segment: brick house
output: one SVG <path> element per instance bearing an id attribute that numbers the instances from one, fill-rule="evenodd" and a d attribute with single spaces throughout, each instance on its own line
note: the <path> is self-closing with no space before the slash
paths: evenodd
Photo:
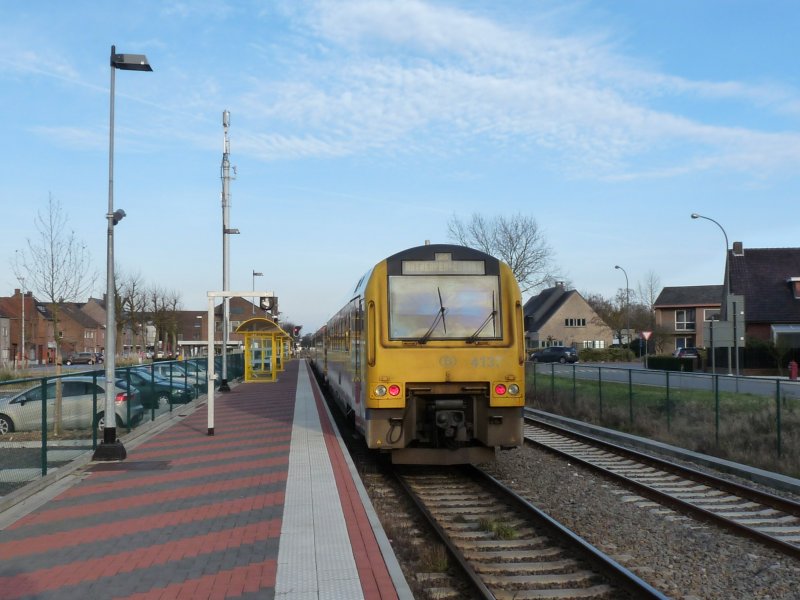
<path id="1" fill-rule="evenodd" d="M 46 307 L 35 299 L 30 291 L 24 293 L 19 289 L 15 289 L 13 296 L 0 297 L 0 313 L 8 320 L 9 360 L 13 361 L 15 357 L 19 360 L 22 354 L 20 346 L 22 341 L 23 328 L 25 344 L 24 353 L 27 362 L 43 364 L 47 360 L 48 348 L 52 346 L 52 324 Z M 24 324 L 22 317 L 24 311 Z"/>
<path id="2" fill-rule="evenodd" d="M 663 338 L 661 345 L 664 351 L 670 353 L 679 348 L 690 347 L 705 348 L 708 344 L 704 338 L 703 323 L 719 318 L 723 294 L 723 285 L 705 285 L 703 286 L 686 286 L 664 287 L 654 303 L 655 320 L 657 335 Z"/>
<path id="3" fill-rule="evenodd" d="M 612 343 L 613 333 L 609 327 L 605 325 L 581 294 L 575 290 L 566 290 L 562 282 L 553 287 L 546 289 L 526 302 L 523 307 L 526 347 L 530 351 L 549 346 L 571 346 L 579 349 L 586 348 L 606 348 Z"/>
<path id="4" fill-rule="evenodd" d="M 85 303 L 63 303 L 59 304 L 57 313 L 60 344 L 62 357 L 72 352 L 99 352 L 104 349 L 105 333 L 105 325 L 97 321 L 81 309 Z M 48 305 L 48 310 L 52 318 L 56 308 L 52 305 Z"/>
<path id="5" fill-rule="evenodd" d="M 0 314 L 0 367 L 7 368 L 13 364 L 13 360 L 14 358 L 11 352 L 10 335 L 10 319 L 1 313 Z"/>
<path id="6" fill-rule="evenodd" d="M 734 242 L 729 258 L 731 293 L 744 298 L 744 336 L 777 343 L 781 342 L 791 347 L 800 348 L 800 248 L 761 248 L 745 249 L 741 242 Z"/>
<path id="7" fill-rule="evenodd" d="M 186 350 L 186 354 L 205 353 L 208 338 L 207 333 L 207 311 L 177 311 L 177 338 L 178 346 Z M 230 329 L 228 338 L 230 345 L 242 345 L 245 336 L 234 332 L 239 325 L 251 318 L 264 316 L 263 310 L 245 298 L 237 297 L 231 297 L 229 303 L 229 319 Z M 222 330 L 223 306 L 221 302 L 214 309 L 215 317 L 214 338 L 217 344 L 221 344 L 223 335 Z"/>

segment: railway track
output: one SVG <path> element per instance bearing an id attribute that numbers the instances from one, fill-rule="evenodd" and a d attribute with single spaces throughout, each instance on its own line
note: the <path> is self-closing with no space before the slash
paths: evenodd
<path id="1" fill-rule="evenodd" d="M 622 598 L 666 598 L 662 594 L 517 495 L 492 477 L 475 468 L 431 468 L 396 469 L 397 478 L 446 545 L 451 555 L 466 574 L 481 597 L 501 600 L 543 598 L 577 599 Z M 446 591 L 442 590 L 437 597 L 446 597 Z"/>
<path id="2" fill-rule="evenodd" d="M 758 541 L 796 558 L 800 558 L 800 503 L 796 502 L 690 468 L 561 428 L 526 416 L 524 431 L 527 441 L 620 481 L 652 500 L 703 520 L 710 521 L 737 533 Z"/>

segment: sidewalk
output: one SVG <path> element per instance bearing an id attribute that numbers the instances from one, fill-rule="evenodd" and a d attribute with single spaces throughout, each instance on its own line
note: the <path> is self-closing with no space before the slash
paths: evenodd
<path id="1" fill-rule="evenodd" d="M 372 531 L 377 519 L 362 499 L 359 480 L 354 480 L 322 400 L 304 362 L 291 360 L 278 382 L 240 384 L 229 393 L 217 395 L 214 436 L 207 436 L 207 414 L 204 406 L 128 451 L 128 459 L 119 463 L 92 463 L 73 478 L 77 483 L 0 532 L 0 599 L 195 598 L 386 598 L 411 597 L 382 530 Z"/>

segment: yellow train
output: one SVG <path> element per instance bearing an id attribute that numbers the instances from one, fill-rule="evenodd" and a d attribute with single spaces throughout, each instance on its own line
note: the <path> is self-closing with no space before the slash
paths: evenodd
<path id="1" fill-rule="evenodd" d="M 350 417 L 370 448 L 390 452 L 393 463 L 422 464 L 480 463 L 494 460 L 495 448 L 514 448 L 522 443 L 525 350 L 523 340 L 523 316 L 519 287 L 508 265 L 481 251 L 456 245 L 427 245 L 408 249 L 384 259 L 363 276 L 352 291 L 351 298 L 315 335 L 311 362 L 323 376 L 338 405 Z"/>

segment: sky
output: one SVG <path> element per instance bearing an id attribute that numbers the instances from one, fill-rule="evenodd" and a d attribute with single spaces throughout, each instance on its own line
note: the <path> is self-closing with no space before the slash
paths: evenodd
<path id="1" fill-rule="evenodd" d="M 20 287 L 11 264 L 37 238 L 35 220 L 53 197 L 67 217 L 64 228 L 86 244 L 96 276 L 94 296 L 102 296 L 105 286 L 109 161 L 110 51 L 146 55 L 154 72 L 116 71 L 113 202 L 128 215 L 115 229 L 115 257 L 119 273 L 140 275 L 146 284 L 178 293 L 185 310 L 206 310 L 208 292 L 223 289 L 221 174 L 224 110 L 230 111 L 230 161 L 237 173 L 230 186 L 230 251 L 230 289 L 274 291 L 283 317 L 311 333 L 340 307 L 362 274 L 385 257 L 422 243 L 449 243 L 448 220 L 476 215 L 533 218 L 553 251 L 553 263 L 577 291 L 611 297 L 626 286 L 623 267 L 633 290 L 654 274 L 663 286 L 722 284 L 725 236 L 748 247 L 797 247 L 800 216 L 800 35 L 800 4 L 792 0 L 503 0 L 212 0 L 140 0 L 124 3 L 78 0 L 0 0 L 0 121 L 5 138 L 0 148 L 0 296 Z M 695 211 L 718 222 L 690 219 Z"/>

